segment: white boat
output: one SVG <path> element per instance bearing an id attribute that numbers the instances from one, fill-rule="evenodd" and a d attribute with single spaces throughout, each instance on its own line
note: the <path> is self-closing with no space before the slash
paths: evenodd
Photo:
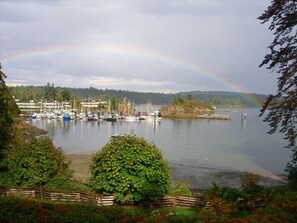
<path id="1" fill-rule="evenodd" d="M 57 117 L 57 115 L 53 112 L 49 113 L 46 113 L 45 115 L 46 117 L 44 118 L 51 119 L 56 119 Z"/>
<path id="2" fill-rule="evenodd" d="M 152 112 L 151 111 L 150 116 L 159 117 L 160 117 L 160 111 L 157 110 Z"/>
<path id="3" fill-rule="evenodd" d="M 136 116 L 130 115 L 132 116 L 127 116 L 125 117 L 125 121 L 139 121 L 140 120 L 140 116 Z"/>
<path id="4" fill-rule="evenodd" d="M 40 119 L 44 118 L 44 114 L 38 113 L 36 113 L 36 119 Z"/>
<path id="5" fill-rule="evenodd" d="M 86 120 L 87 118 L 87 117 L 86 113 L 82 112 L 78 115 L 78 119 L 82 120 Z"/>
<path id="6" fill-rule="evenodd" d="M 56 113 L 56 119 L 59 120 L 63 120 L 63 114 L 61 113 Z"/>
<path id="7" fill-rule="evenodd" d="M 116 133 L 111 136 L 112 138 L 119 137 L 124 137 L 126 135 L 124 134 L 120 134 Z"/>
<path id="8" fill-rule="evenodd" d="M 31 116 L 32 119 L 36 119 L 37 117 L 37 113 L 33 113 Z"/>
<path id="9" fill-rule="evenodd" d="M 149 120 L 160 121 L 162 119 L 160 115 L 160 111 L 153 111 L 153 112 L 149 114 L 148 119 Z"/>
<path id="10" fill-rule="evenodd" d="M 90 121 L 98 121 L 99 119 L 99 118 L 98 114 L 94 113 L 89 113 L 87 116 L 87 120 Z"/>

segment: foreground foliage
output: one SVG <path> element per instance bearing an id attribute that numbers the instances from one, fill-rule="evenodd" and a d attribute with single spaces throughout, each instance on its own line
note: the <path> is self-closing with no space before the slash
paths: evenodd
<path id="1" fill-rule="evenodd" d="M 260 177 L 258 177 L 260 176 L 249 172 L 244 171 L 240 178 L 241 187 L 243 191 L 248 192 L 252 192 L 256 190 L 258 186 L 258 182 Z"/>
<path id="2" fill-rule="evenodd" d="M 227 190 L 220 188 L 211 188 L 209 192 L 204 196 L 204 200 L 211 203 L 211 208 L 205 209 L 166 208 L 151 209 L 147 209 L 136 207 L 115 206 L 107 207 L 98 207 L 91 204 L 57 203 L 44 202 L 30 198 L 26 198 L 6 197 L 0 196 L 0 222 L 86 222 L 84 223 L 100 222 L 141 223 L 151 222 L 174 223 L 190 223 L 221 222 L 234 223 L 283 222 L 296 222 L 297 216 L 297 192 L 279 188 L 278 192 L 274 194 L 272 203 L 266 207 L 248 211 L 235 211 L 232 207 L 232 202 L 220 197 Z"/>
<path id="3" fill-rule="evenodd" d="M 6 85 L 5 80 L 6 76 L 2 71 L 1 62 L 0 65 L 0 153 L 5 149 L 5 147 L 9 144 L 13 137 L 13 118 L 18 115 L 19 110 L 9 90 Z M 1 158 L 1 154 L 0 154 L 0 158 Z"/>
<path id="4" fill-rule="evenodd" d="M 174 195 L 189 196 L 193 196 L 193 192 L 190 189 L 190 187 L 188 183 L 184 181 L 180 181 L 176 182 L 173 186 L 172 184 L 169 192 L 169 194 Z"/>
<path id="5" fill-rule="evenodd" d="M 119 208 L 109 207 L 103 207 L 99 208 L 93 205 L 67 204 L 54 203 L 46 202 L 42 202 L 32 199 L 16 198 L 12 198 L 0 197 L 0 221 L 3 222 L 58 222 L 97 222 L 107 223 L 114 222 L 118 222 L 120 218 L 123 214 L 123 210 Z"/>
<path id="6" fill-rule="evenodd" d="M 164 159 L 159 149 L 155 145 L 148 143 L 146 140 L 129 135 L 115 137 L 99 151 L 93 154 L 91 168 L 91 174 L 90 183 L 93 189 L 97 192 L 105 194 L 114 194 L 116 201 L 122 202 L 139 201 L 147 199 L 151 199 L 164 196 L 168 191 L 170 183 L 170 169 L 167 162 Z"/>
<path id="7" fill-rule="evenodd" d="M 23 142 L 17 142 L 5 151 L 5 161 L 7 165 L 8 170 L 8 174 L 12 176 L 12 180 L 16 185 L 23 186 L 43 186 L 49 181 L 53 178 L 60 175 L 61 176 L 69 177 L 71 173 L 68 165 L 65 161 L 64 155 L 62 151 L 54 146 L 52 142 L 48 137 L 42 137 L 38 139 L 32 138 L 30 140 Z"/>

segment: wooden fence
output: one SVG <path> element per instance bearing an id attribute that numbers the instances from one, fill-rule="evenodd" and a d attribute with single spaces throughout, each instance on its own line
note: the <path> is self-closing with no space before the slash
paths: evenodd
<path id="1" fill-rule="evenodd" d="M 0 195 L 9 196 L 21 196 L 32 197 L 46 200 L 64 202 L 88 203 L 92 203 L 98 206 L 110 206 L 115 205 L 114 196 L 106 196 L 95 194 L 91 194 L 76 192 L 55 192 L 46 190 L 42 190 L 31 188 L 0 188 Z M 207 209 L 209 208 L 209 202 L 203 202 L 201 197 L 173 196 L 168 195 L 163 198 L 156 199 L 148 201 L 143 201 L 138 203 L 134 203 L 131 205 L 139 205 L 143 207 L 155 208 L 160 207 L 182 207 L 189 208 L 193 207 Z M 233 203 L 236 210 L 251 210 L 256 209 L 267 206 L 272 203 L 272 196 L 265 196 L 263 197 L 257 197 L 251 200 L 240 198 L 234 203 Z"/>
<path id="2" fill-rule="evenodd" d="M 99 206 L 108 206 L 115 205 L 114 196 L 104 196 L 92 194 L 83 193 L 79 192 L 55 192 L 46 190 L 42 190 L 31 188 L 7 188 L 3 189 L 0 189 L 0 194 L 7 196 L 23 196 L 36 198 L 53 201 L 66 202 L 88 203 L 92 203 Z M 148 201 L 144 201 L 134 205 L 140 205 L 144 207 L 202 207 L 203 203 L 200 198 L 196 197 L 178 196 L 169 196 L 169 195 L 162 198 Z"/>
<path id="3" fill-rule="evenodd" d="M 56 192 L 44 190 L 40 190 L 32 188 L 11 188 L 7 189 L 0 189 L 0 194 L 4 195 L 5 196 L 14 196 L 12 195 L 21 196 L 32 197 L 37 198 L 41 198 L 46 200 L 64 202 L 90 203 L 92 203 L 99 206 L 109 206 L 114 205 L 114 196 L 103 196 L 91 194 L 76 192 Z"/>
<path id="4" fill-rule="evenodd" d="M 250 200 L 242 198 L 240 198 L 236 201 L 234 205 L 237 210 L 251 210 L 260 208 L 265 207 L 270 204 L 272 203 L 272 196 L 259 196 Z"/>
<path id="5" fill-rule="evenodd" d="M 139 204 L 145 207 L 155 208 L 158 207 L 184 207 L 188 208 L 195 207 L 200 207 L 200 208 L 204 206 L 204 202 L 202 202 L 201 198 L 197 197 L 179 196 L 172 196 L 168 195 L 163 198 L 155 199 L 156 200 L 144 201 Z"/>

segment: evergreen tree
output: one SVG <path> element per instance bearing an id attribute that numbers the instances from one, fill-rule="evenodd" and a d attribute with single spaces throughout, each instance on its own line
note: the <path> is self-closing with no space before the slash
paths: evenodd
<path id="1" fill-rule="evenodd" d="M 264 121 L 269 122 L 271 128 L 269 132 L 271 134 L 275 132 L 280 127 L 280 132 L 285 133 L 285 138 L 288 142 L 287 147 L 292 149 L 292 158 L 291 163 L 288 164 L 287 169 L 289 173 L 289 180 L 293 180 L 297 186 L 297 147 L 296 143 L 297 133 L 296 125 L 297 121 L 297 54 L 297 0 L 273 0 L 271 4 L 263 14 L 259 18 L 263 24 L 271 20 L 269 29 L 273 31 L 274 39 L 269 47 L 270 51 L 265 57 L 260 66 L 265 66 L 270 70 L 276 71 L 279 75 L 278 80 L 278 89 L 276 94 L 269 96 L 261 111 L 262 116 L 266 110 L 268 113 Z"/>
<path id="2" fill-rule="evenodd" d="M 47 100 L 52 101 L 57 99 L 57 91 L 54 86 L 54 84 L 47 83 L 46 88 L 45 86 L 44 98 Z"/>
<path id="3" fill-rule="evenodd" d="M 174 94 L 174 104 L 179 104 L 184 102 L 184 101 L 180 94 L 176 94 L 175 96 Z"/>
<path id="4" fill-rule="evenodd" d="M 117 111 L 118 107 L 118 100 L 114 97 L 112 97 L 110 101 L 110 107 L 111 111 Z"/>
<path id="5" fill-rule="evenodd" d="M 63 101 L 69 101 L 71 97 L 70 96 L 70 92 L 66 89 L 65 89 L 60 92 L 60 96 Z"/>
<path id="6" fill-rule="evenodd" d="M 13 98 L 4 80 L 6 76 L 2 71 L 1 62 L 0 64 L 0 151 L 2 151 L 9 143 L 12 138 L 13 126 L 13 117 L 17 115 L 18 113 L 18 109 L 14 99 Z"/>

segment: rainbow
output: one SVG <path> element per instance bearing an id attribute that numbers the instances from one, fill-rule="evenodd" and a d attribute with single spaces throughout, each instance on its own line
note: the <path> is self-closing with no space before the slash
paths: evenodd
<path id="1" fill-rule="evenodd" d="M 152 60 L 156 60 L 163 63 L 167 63 L 183 69 L 187 70 L 204 77 L 219 84 L 226 89 L 230 91 L 239 92 L 245 98 L 256 106 L 260 106 L 260 100 L 256 97 L 250 94 L 244 93 L 248 91 L 245 91 L 242 86 L 237 85 L 229 80 L 225 79 L 222 75 L 220 75 L 212 70 L 200 64 L 194 64 L 184 59 L 164 54 L 163 52 L 153 51 L 149 49 L 145 49 L 140 47 L 137 48 L 129 46 L 121 46 L 110 44 L 100 45 L 95 45 L 68 46 L 51 47 L 35 49 L 30 51 L 20 52 L 10 55 L 6 57 L 2 58 L 2 62 L 10 63 L 14 63 L 20 61 L 30 58 L 45 56 L 61 53 L 69 53 L 76 52 L 74 53 L 85 52 L 106 53 L 127 56 L 140 57 Z"/>

